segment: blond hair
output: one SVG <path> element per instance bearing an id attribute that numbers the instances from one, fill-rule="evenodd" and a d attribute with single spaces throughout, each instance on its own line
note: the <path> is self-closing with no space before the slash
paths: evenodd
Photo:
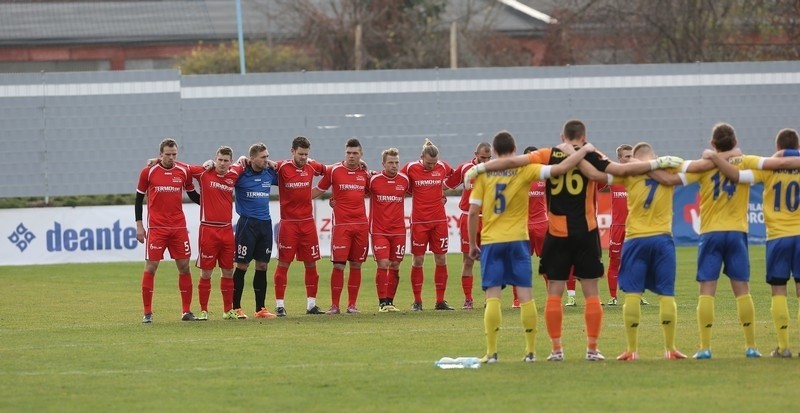
<path id="1" fill-rule="evenodd" d="M 267 150 L 266 144 L 262 143 L 257 143 L 252 145 L 249 149 L 249 155 L 250 157 L 254 157 L 261 153 L 262 152 Z"/>
<path id="2" fill-rule="evenodd" d="M 434 158 L 438 157 L 439 153 L 438 149 L 432 142 L 429 138 L 425 138 L 425 141 L 423 145 L 421 155 L 427 155 Z"/>
<path id="3" fill-rule="evenodd" d="M 392 148 L 385 149 L 382 153 L 382 161 L 385 162 L 387 157 L 390 156 L 399 156 L 399 150 L 396 148 L 392 147 Z"/>

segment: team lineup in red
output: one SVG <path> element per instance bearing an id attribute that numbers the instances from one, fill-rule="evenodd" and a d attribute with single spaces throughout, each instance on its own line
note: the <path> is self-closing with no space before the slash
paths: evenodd
<path id="1" fill-rule="evenodd" d="M 473 158 L 453 167 L 440 158 L 439 149 L 427 138 L 417 158 L 403 165 L 396 147 L 381 152 L 382 170 L 370 170 L 362 160 L 363 150 L 358 138 L 345 141 L 344 160 L 328 166 L 310 159 L 311 142 L 303 136 L 292 140 L 291 158 L 274 163 L 265 144 L 252 144 L 247 155 L 235 162 L 232 149 L 223 145 L 204 165 L 190 165 L 177 161 L 178 143 L 171 137 L 161 141 L 158 157 L 140 172 L 135 209 L 138 241 L 146 246 L 142 282 L 143 324 L 154 323 L 152 300 L 155 274 L 166 250 L 177 265 L 183 321 L 208 321 L 212 271 L 219 266 L 221 273 L 219 288 L 223 305 L 222 320 L 246 320 L 248 316 L 240 301 L 249 264 L 256 261 L 252 283 L 255 299 L 252 318 L 280 318 L 289 315 L 284 301 L 289 267 L 294 260 L 304 263 L 307 315 L 357 314 L 363 264 L 371 252 L 378 266 L 374 278 L 379 313 L 402 312 L 394 300 L 402 279 L 408 280 L 413 296 L 410 311 L 423 311 L 424 259 L 430 250 L 434 261 L 434 310 L 455 310 L 446 299 L 448 280 L 447 254 L 449 239 L 445 190 L 463 188 L 459 204 L 462 263 L 460 271 L 464 311 L 475 308 L 473 264 L 481 262 L 481 289 L 486 292 L 484 324 L 488 349 L 482 363 L 498 362 L 496 343 L 500 317 L 499 290 L 513 285 L 513 308 L 520 308 L 526 342 L 524 362 L 536 361 L 533 344 L 538 316 L 530 290 L 533 271 L 530 256 L 540 257 L 538 272 L 544 276 L 547 294 L 544 319 L 552 346 L 548 361 L 564 360 L 561 334 L 563 306 L 576 306 L 574 280 L 580 281 L 585 299 L 587 361 L 604 360 L 597 343 L 602 325 L 602 305 L 622 305 L 628 347 L 617 360 L 638 360 L 638 325 L 646 289 L 656 294 L 660 308 L 667 360 L 686 358 L 675 346 L 675 247 L 665 214 L 671 223 L 672 186 L 700 183 L 701 244 L 697 280 L 701 286 L 697 315 L 701 346 L 694 359 L 711 359 L 710 337 L 713 320 L 713 299 L 721 267 L 730 278 L 745 339 L 746 357 L 759 357 L 753 330 L 754 308 L 749 292 L 749 266 L 735 260 L 747 259 L 746 230 L 739 229 L 739 213 L 751 182 L 778 182 L 765 188 L 764 200 L 782 201 L 774 192 L 787 170 L 800 167 L 796 131 L 782 129 L 775 144 L 780 153 L 769 159 L 740 154 L 731 125 L 719 124 L 712 130 L 711 148 L 694 162 L 668 156 L 657 157 L 650 144 L 622 145 L 616 149 L 617 162 L 610 161 L 587 142 L 585 125 L 576 119 L 565 123 L 561 144 L 550 148 L 527 147 L 519 156 L 513 136 L 502 130 L 492 143 L 478 142 Z M 773 316 L 779 343 L 772 356 L 791 357 L 788 342 L 787 282 L 798 265 L 775 258 L 800 240 L 800 235 L 782 227 L 796 218 L 792 209 L 778 209 L 767 215 L 767 281 L 773 288 Z M 326 311 L 318 303 L 320 249 L 312 201 L 329 191 L 332 210 L 330 305 Z M 199 315 L 192 311 L 193 284 L 189 261 L 192 254 L 182 206 L 184 190 L 200 208 L 199 250 L 196 265 L 202 272 L 198 283 Z M 607 186 L 612 196 L 612 217 L 608 269 L 603 269 L 596 216 L 597 191 Z M 271 187 L 278 187 L 280 226 L 274 246 L 269 203 Z M 266 305 L 268 264 L 276 247 L 278 260 L 273 276 L 275 307 Z M 410 237 L 412 268 L 406 279 L 399 273 Z M 606 276 L 609 300 L 601 303 L 598 280 Z M 411 197 L 410 229 L 405 228 L 405 197 Z M 733 244 L 739 258 L 725 256 Z M 626 292 L 624 302 L 619 304 L 617 289 Z M 641 257 L 658 250 L 658 259 Z M 234 206 L 240 219 L 232 225 Z M 519 226 L 528 231 L 511 236 Z M 562 304 L 563 290 L 568 290 L 567 302 Z M 347 303 L 340 301 L 346 286 Z M 792 186 L 786 181 L 787 201 Z M 146 222 L 142 219 L 146 199 Z"/>

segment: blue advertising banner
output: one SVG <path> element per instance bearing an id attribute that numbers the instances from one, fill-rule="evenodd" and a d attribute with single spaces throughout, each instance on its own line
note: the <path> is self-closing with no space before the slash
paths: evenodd
<path id="1" fill-rule="evenodd" d="M 675 192 L 673 202 L 674 207 L 673 224 L 673 234 L 676 245 L 697 245 L 699 238 L 700 223 L 698 185 L 694 184 L 686 187 L 678 187 Z M 764 244 L 766 235 L 762 203 L 763 195 L 763 184 L 758 184 L 750 187 L 750 197 L 747 217 L 749 224 L 749 232 L 748 239 L 751 244 Z"/>

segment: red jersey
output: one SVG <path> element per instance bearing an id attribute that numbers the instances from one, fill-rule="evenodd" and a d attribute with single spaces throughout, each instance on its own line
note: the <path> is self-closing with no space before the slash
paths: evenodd
<path id="1" fill-rule="evenodd" d="M 443 161 L 438 161 L 432 170 L 425 170 L 421 160 L 407 163 L 401 170 L 409 179 L 410 183 L 410 189 L 409 191 L 412 195 L 412 206 L 411 223 L 418 223 L 447 221 L 444 205 L 442 199 L 444 195 L 443 190 L 443 185 L 445 180 L 453 171 L 449 164 Z"/>
<path id="2" fill-rule="evenodd" d="M 332 187 L 332 197 L 336 201 L 333 207 L 333 225 L 363 224 L 367 223 L 367 217 L 364 199 L 369 178 L 368 172 L 362 168 L 352 169 L 347 168 L 342 161 L 327 168 L 323 177 L 319 182 L 316 188 L 325 191 Z"/>
<path id="3" fill-rule="evenodd" d="M 627 200 L 627 193 L 624 185 L 610 185 L 611 201 L 611 207 L 612 221 L 611 225 L 625 225 L 628 213 Z"/>
<path id="4" fill-rule="evenodd" d="M 472 160 L 463 163 L 457 166 L 449 177 L 445 180 L 444 184 L 448 189 L 453 189 L 464 183 L 464 175 L 473 167 L 477 164 L 477 158 L 473 158 Z M 459 207 L 463 213 L 468 213 L 470 208 L 469 199 L 472 189 L 465 189 L 462 192 L 461 198 L 459 203 Z"/>
<path id="5" fill-rule="evenodd" d="M 242 172 L 243 168 L 238 165 L 232 165 L 226 174 L 221 176 L 213 169 L 207 170 L 202 166 L 196 166 L 185 165 L 189 170 L 191 175 L 200 183 L 201 196 L 200 209 L 200 219 L 201 223 L 216 226 L 231 226 L 232 218 L 233 196 L 234 186 Z"/>
<path id="6" fill-rule="evenodd" d="M 325 174 L 326 166 L 309 158 L 305 165 L 301 167 L 295 164 L 292 159 L 278 162 L 277 169 L 281 220 L 292 221 L 313 220 L 313 205 L 311 195 L 312 183 L 314 176 Z"/>
<path id="7" fill-rule="evenodd" d="M 370 212 L 369 221 L 371 234 L 386 235 L 405 235 L 406 231 L 405 224 L 404 197 L 410 186 L 409 178 L 401 172 L 390 178 L 383 172 L 371 177 L 368 188 L 371 195 Z"/>
<path id="8" fill-rule="evenodd" d="M 151 167 L 146 167 L 141 171 L 137 188 L 137 192 L 147 195 L 147 228 L 186 228 L 186 222 L 182 207 L 183 201 L 183 190 L 194 191 L 194 186 L 189 171 L 184 167 L 177 164 L 171 168 L 165 168 L 159 163 Z"/>
<path id="9" fill-rule="evenodd" d="M 530 227 L 535 224 L 548 221 L 547 214 L 546 189 L 546 181 L 532 181 L 529 193 L 529 203 L 528 226 Z"/>

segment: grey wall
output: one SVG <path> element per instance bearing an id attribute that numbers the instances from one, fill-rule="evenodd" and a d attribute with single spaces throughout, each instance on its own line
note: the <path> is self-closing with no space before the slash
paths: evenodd
<path id="1" fill-rule="evenodd" d="M 269 146 L 272 159 L 288 159 L 291 140 L 301 134 L 312 140 L 312 157 L 328 164 L 342 160 L 346 138 L 360 137 L 365 150 L 365 160 L 374 168 L 380 168 L 380 152 L 389 146 L 399 147 L 403 161 L 417 159 L 424 137 L 430 137 L 453 166 L 470 158 L 477 142 L 490 141 L 497 130 L 508 129 L 517 137 L 519 147 L 558 144 L 561 126 L 569 118 L 580 118 L 587 123 L 590 141 L 610 156 L 617 145 L 645 140 L 654 143 L 659 153 L 698 158 L 716 121 L 732 122 L 745 152 L 764 155 L 774 152 L 773 137 L 783 127 L 800 128 L 800 62 L 615 66 L 536 68 L 331 72 L 198 76 L 182 76 L 174 70 L 0 75 L 0 136 L 7 164 L 0 172 L 0 197 L 132 193 L 145 159 L 158 155 L 158 143 L 166 136 L 176 137 L 180 145 L 179 159 L 195 164 L 209 158 L 222 143 L 244 155 L 251 143 L 262 141 Z"/>

